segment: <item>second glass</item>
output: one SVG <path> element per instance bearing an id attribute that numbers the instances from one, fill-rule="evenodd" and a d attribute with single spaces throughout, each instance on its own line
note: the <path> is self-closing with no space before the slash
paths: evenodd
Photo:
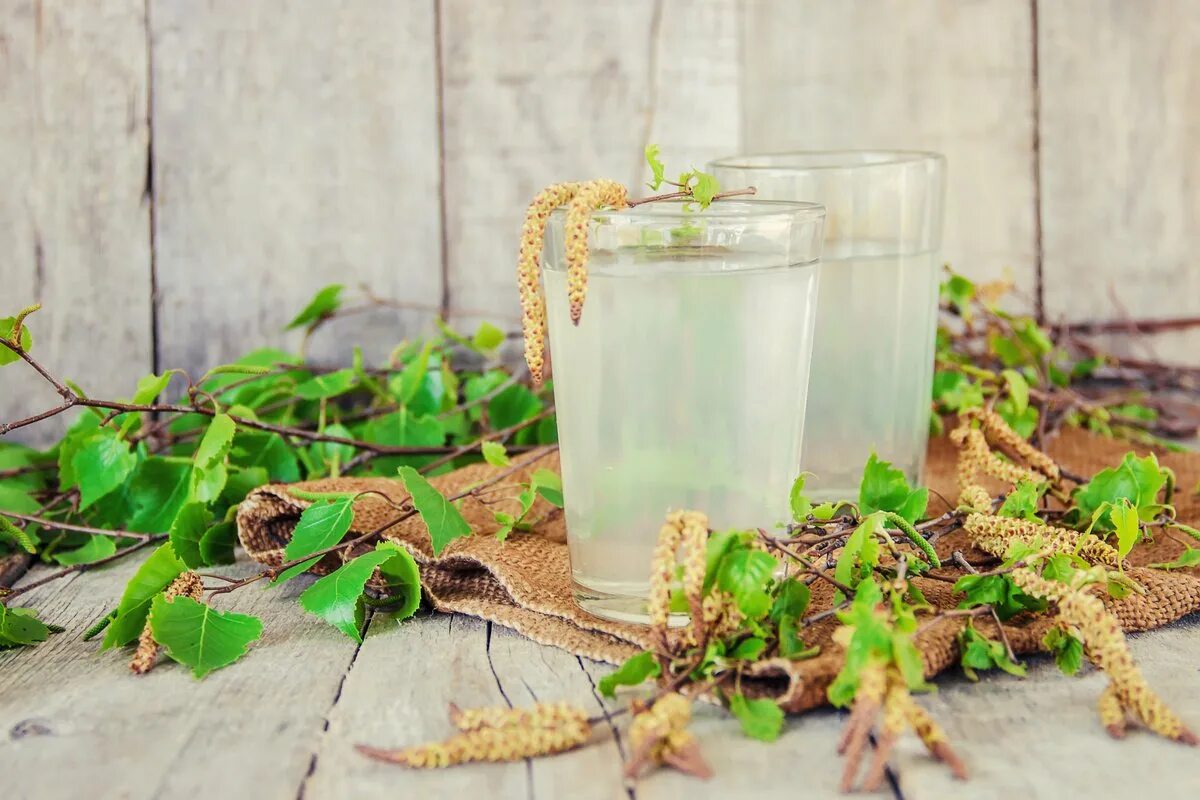
<path id="1" fill-rule="evenodd" d="M 708 166 L 724 187 L 756 186 L 758 197 L 773 200 L 804 200 L 824 204 L 827 216 L 802 468 L 815 476 L 806 483 L 810 495 L 822 499 L 857 499 L 863 466 L 873 451 L 902 470 L 912 485 L 921 480 L 928 438 L 936 324 L 944 185 L 944 158 L 934 153 L 890 151 L 831 151 L 739 156 L 715 161 Z"/>
<path id="2" fill-rule="evenodd" d="M 715 528 L 769 526 L 788 518 L 788 490 L 798 471 L 816 299 L 823 210 L 812 204 L 723 200 L 698 213 L 679 203 L 657 202 L 618 212 L 596 212 L 591 221 L 586 304 L 578 327 L 569 321 L 563 210 L 553 213 L 548 221 L 543 264 L 570 557 L 577 602 L 593 614 L 625 621 L 645 621 L 652 551 L 667 511 L 684 508 L 704 510 Z"/>

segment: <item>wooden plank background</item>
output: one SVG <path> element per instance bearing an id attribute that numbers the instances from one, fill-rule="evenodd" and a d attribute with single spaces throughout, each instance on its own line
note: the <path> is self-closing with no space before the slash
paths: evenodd
<path id="1" fill-rule="evenodd" d="M 1200 310 L 1200 271 L 1192 261 L 1200 236 L 1200 9 L 1193 0 L 848 0 L 836 4 L 814 0 L 341 0 L 328 2 L 209 0 L 8 0 L 0 18 L 0 314 L 40 300 L 47 308 L 34 322 L 38 351 L 51 367 L 95 393 L 127 394 L 139 374 L 178 365 L 195 373 L 261 344 L 296 345 L 280 328 L 312 292 L 328 283 L 361 284 L 406 306 L 354 316 L 313 344 L 319 359 L 345 361 L 354 342 L 379 356 L 401 338 L 425 331 L 438 312 L 468 327 L 481 319 L 517 324 L 512 266 L 523 205 L 546 182 L 605 175 L 638 185 L 644 143 L 659 142 L 670 165 L 688 165 L 740 150 L 849 147 L 921 147 L 947 153 L 950 179 L 944 256 L 959 270 L 981 279 L 1012 275 L 1027 307 L 1068 322 L 1186 317 Z M 54 402 L 22 369 L 0 371 L 0 418 L 13 418 Z M 1193 364 L 1197 335 L 1174 333 L 1137 347 Z M 1130 343 L 1119 334 L 1104 341 L 1119 351 Z"/>

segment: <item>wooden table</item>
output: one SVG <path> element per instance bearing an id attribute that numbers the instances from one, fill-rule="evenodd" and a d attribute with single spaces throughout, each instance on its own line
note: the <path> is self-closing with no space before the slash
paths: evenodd
<path id="1" fill-rule="evenodd" d="M 526 704 L 538 700 L 570 700 L 599 714 L 612 708 L 595 690 L 595 680 L 610 669 L 473 618 L 423 613 L 401 625 L 376 617 L 362 647 L 302 611 L 294 600 L 309 578 L 273 590 L 252 586 L 219 599 L 218 606 L 262 616 L 266 635 L 243 661 L 199 681 L 169 660 L 142 678 L 128 673 L 128 652 L 98 652 L 98 642 L 81 642 L 78 635 L 113 604 L 136 564 L 128 563 L 66 578 L 26 595 L 21 601 L 69 630 L 37 648 L 0 652 L 0 798 L 320 798 L 711 798 L 833 798 L 841 765 L 833 749 L 843 715 L 827 710 L 791 719 L 780 741 L 770 746 L 742 738 L 734 721 L 716 708 L 701 709 L 694 727 L 717 774 L 707 784 L 666 770 L 649 776 L 627 793 L 619 777 L 624 742 L 605 724 L 597 725 L 597 744 L 572 753 L 517 764 L 470 766 L 435 772 L 411 771 L 365 759 L 352 749 L 357 741 L 392 747 L 447 735 L 446 705 Z M 1122 743 L 1107 738 L 1093 709 L 1104 678 L 1095 672 L 1068 680 L 1046 658 L 1036 658 L 1024 680 L 998 673 L 972 685 L 959 675 L 938 681 L 939 691 L 920 700 L 946 728 L 974 776 L 965 784 L 955 782 L 908 736 L 898 748 L 886 794 L 906 798 L 1180 798 L 1200 795 L 1200 752 L 1135 731 Z M 1171 627 L 1135 637 L 1132 646 L 1151 684 L 1196 728 L 1200 728 L 1200 617 L 1194 616 Z M 254 565 L 242 564 L 232 570 L 246 575 Z"/>

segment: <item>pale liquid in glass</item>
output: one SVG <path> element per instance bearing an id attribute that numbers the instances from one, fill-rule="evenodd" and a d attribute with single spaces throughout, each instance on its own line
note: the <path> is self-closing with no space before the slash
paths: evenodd
<path id="1" fill-rule="evenodd" d="M 713 528 L 771 526 L 788 517 L 788 489 L 798 473 L 817 276 L 816 265 L 785 266 L 768 264 L 725 272 L 701 259 L 613 264 L 598 253 L 592 256 L 585 309 L 578 328 L 569 323 L 565 271 L 544 270 L 571 565 L 580 604 L 603 598 L 605 615 L 620 618 L 624 611 L 614 611 L 613 597 L 628 597 L 627 616 L 635 620 L 643 613 L 652 551 L 667 511 L 683 508 L 705 511 Z"/>
<path id="2" fill-rule="evenodd" d="M 827 242 L 821 269 L 820 289 L 801 466 L 815 476 L 806 480 L 807 493 L 815 499 L 857 499 L 863 467 L 872 451 L 902 470 L 912 485 L 918 484 L 924 464 L 929 426 L 936 323 L 939 262 L 937 253 L 839 258 L 836 246 Z"/>

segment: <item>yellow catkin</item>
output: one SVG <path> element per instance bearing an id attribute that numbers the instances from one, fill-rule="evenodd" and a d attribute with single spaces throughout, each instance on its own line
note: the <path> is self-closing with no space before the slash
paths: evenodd
<path id="1" fill-rule="evenodd" d="M 452 703 L 449 715 L 451 723 L 460 731 L 468 731 L 486 728 L 496 728 L 511 727 L 527 724 L 531 721 L 532 711 L 524 708 L 512 708 L 505 706 L 468 709 L 461 709 Z"/>
<path id="2" fill-rule="evenodd" d="M 677 735 L 686 733 L 685 729 L 691 718 L 691 703 L 687 698 L 677 693 L 667 693 L 648 709 L 634 716 L 629 733 L 632 750 L 637 753 L 647 755 L 656 762 L 661 763 L 666 754 L 671 751 L 672 745 L 679 746 L 686 744 L 686 739 Z"/>
<path id="3" fill-rule="evenodd" d="M 1097 701 L 1097 707 L 1101 722 L 1114 738 L 1120 738 L 1124 736 L 1126 714 L 1114 685 L 1110 682 L 1101 693 Z"/>
<path id="4" fill-rule="evenodd" d="M 130 662 L 130 670 L 136 674 L 147 674 L 157 663 L 160 649 L 154 638 L 150 622 L 148 618 L 139 636 L 138 646 Z M 201 580 L 197 573 L 189 571 L 181 574 L 166 589 L 164 595 L 168 600 L 180 596 L 185 596 L 199 602 L 203 596 L 203 588 Z"/>
<path id="5" fill-rule="evenodd" d="M 545 302 L 539 267 L 547 221 L 553 210 L 571 200 L 579 190 L 579 183 L 561 183 L 549 186 L 537 195 L 529 205 L 527 210 L 520 243 L 517 272 L 522 314 L 525 356 L 534 383 L 539 385 L 543 381 L 546 320 Z"/>
<path id="6" fill-rule="evenodd" d="M 565 223 L 565 246 L 568 276 L 568 295 L 570 319 L 576 326 L 580 320 L 587 289 L 587 264 L 589 252 L 588 236 L 590 219 L 593 211 L 604 206 L 620 209 L 627 207 L 627 189 L 622 185 L 609 179 L 598 179 L 582 184 L 568 205 Z"/>
<path id="7" fill-rule="evenodd" d="M 651 562 L 650 586 L 647 605 L 650 625 L 660 639 L 665 637 L 670 614 L 670 590 L 675 571 L 676 553 L 681 547 L 684 551 L 684 590 L 692 616 L 691 628 L 703 625 L 703 584 L 705 576 L 708 528 L 708 517 L 701 512 L 682 510 L 669 513 L 661 529 Z"/>
<path id="8" fill-rule="evenodd" d="M 1030 520 L 991 516 L 972 512 L 964 522 L 964 528 L 971 536 L 974 546 L 1003 559 L 1011 542 L 1018 541 L 1032 545 L 1039 539 L 1046 548 L 1058 552 L 1076 553 L 1089 562 L 1116 568 L 1119 564 L 1119 552 L 1110 545 L 1091 534 L 1087 534 Z"/>
<path id="9" fill-rule="evenodd" d="M 1133 659 L 1118 620 L 1109 613 L 1100 599 L 1086 591 L 1086 581 L 1103 577 L 1102 568 L 1077 572 L 1072 585 L 1047 580 L 1028 568 L 1012 572 L 1013 581 L 1027 594 L 1056 602 L 1061 620 L 1073 628 L 1083 642 L 1085 652 L 1090 660 L 1109 677 L 1113 694 L 1122 708 L 1132 713 L 1143 722 L 1148 729 L 1168 738 L 1196 744 L 1196 737 L 1150 688 Z"/>
<path id="10" fill-rule="evenodd" d="M 1001 415 L 990 409 L 975 409 L 971 414 L 979 420 L 989 440 L 997 445 L 1010 451 L 1027 462 L 1033 470 L 1040 474 L 1040 479 L 1056 483 L 1062 478 L 1060 468 L 1047 454 L 1039 450 L 1012 429 Z"/>
<path id="11" fill-rule="evenodd" d="M 472 762 L 507 762 L 567 751 L 584 744 L 591 735 L 590 725 L 583 710 L 566 703 L 537 705 L 522 714 L 519 724 L 494 727 L 483 724 L 488 720 L 507 720 L 515 718 L 503 714 L 504 709 L 480 709 L 461 711 L 460 721 L 464 724 L 468 721 L 482 726 L 466 730 L 443 741 L 394 750 L 386 750 L 359 745 L 358 749 L 368 756 L 414 768 L 441 768 Z"/>

